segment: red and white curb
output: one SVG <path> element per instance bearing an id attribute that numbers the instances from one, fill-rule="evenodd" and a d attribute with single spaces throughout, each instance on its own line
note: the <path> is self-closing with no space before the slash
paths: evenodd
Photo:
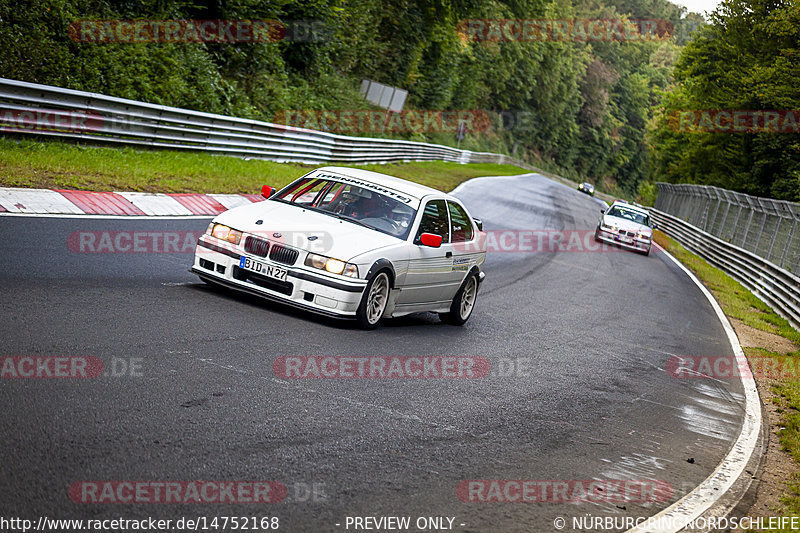
<path id="1" fill-rule="evenodd" d="M 179 193 L 101 192 L 16 188 L 0 188 L 0 212 L 12 214 L 108 215 L 119 216 L 211 216 L 219 214 L 231 208 L 264 200 L 260 194 L 209 194 Z"/>

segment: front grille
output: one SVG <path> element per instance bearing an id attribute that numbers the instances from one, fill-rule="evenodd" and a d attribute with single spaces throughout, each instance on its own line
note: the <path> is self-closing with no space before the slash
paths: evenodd
<path id="1" fill-rule="evenodd" d="M 242 269 L 234 265 L 232 274 L 234 278 L 240 281 L 249 282 L 273 291 L 289 296 L 291 296 L 293 291 L 293 284 L 290 282 L 282 281 L 271 278 Z"/>
<path id="2" fill-rule="evenodd" d="M 270 244 L 268 241 L 261 239 L 256 237 L 248 236 L 245 241 L 244 247 L 246 252 L 255 255 L 262 257 L 266 257 L 269 250 Z"/>
<path id="3" fill-rule="evenodd" d="M 278 244 L 272 246 L 271 250 L 269 254 L 269 258 L 276 262 L 288 265 L 293 265 L 297 259 L 299 254 L 298 251 Z"/>

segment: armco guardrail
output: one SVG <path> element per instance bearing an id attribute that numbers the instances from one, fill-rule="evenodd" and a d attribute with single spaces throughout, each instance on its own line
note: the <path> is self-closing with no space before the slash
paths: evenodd
<path id="1" fill-rule="evenodd" d="M 685 247 L 733 277 L 789 320 L 795 328 L 800 329 L 800 277 L 749 251 L 724 241 L 679 218 L 656 209 L 650 209 L 651 214 L 661 230 L 679 242 Z"/>
<path id="2" fill-rule="evenodd" d="M 658 183 L 658 195 L 655 206 L 659 210 L 677 217 L 726 242 L 736 245 L 785 269 L 795 273 L 800 272 L 800 204 L 786 201 L 757 197 L 711 186 L 688 184 L 676 184 Z"/>
<path id="3" fill-rule="evenodd" d="M 316 163 L 341 162 L 355 164 L 442 160 L 463 163 L 508 163 L 532 170 L 538 169 L 502 154 L 467 151 L 441 145 L 399 140 L 346 136 L 253 120 L 225 116 L 123 99 L 104 95 L 0 78 L 0 127 L 5 134 L 29 134 L 55 137 L 68 140 L 147 147 L 206 151 L 216 153 L 286 162 Z"/>

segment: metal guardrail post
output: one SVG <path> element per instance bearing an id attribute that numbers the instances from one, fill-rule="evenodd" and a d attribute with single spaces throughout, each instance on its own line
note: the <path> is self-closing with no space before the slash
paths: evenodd
<path id="1" fill-rule="evenodd" d="M 710 232 L 713 225 L 713 206 L 714 202 L 715 192 L 712 187 L 706 186 L 704 190 L 706 195 L 704 199 L 704 214 L 703 229 Z"/>
<path id="2" fill-rule="evenodd" d="M 725 198 L 726 207 L 716 236 L 722 237 L 725 231 L 725 224 L 728 218 L 728 216 L 732 203 L 728 197 L 728 191 L 723 191 Z"/>
<path id="3" fill-rule="evenodd" d="M 704 222 L 705 214 L 705 207 L 703 197 L 706 192 L 704 188 L 690 188 L 688 190 L 693 199 L 693 208 L 691 216 L 687 219 L 694 225 L 699 225 Z"/>
<path id="4" fill-rule="evenodd" d="M 779 265 L 784 268 L 788 252 L 794 236 L 797 225 L 798 224 L 797 219 L 794 219 L 787 239 L 781 257 Z"/>
<path id="5" fill-rule="evenodd" d="M 732 226 L 728 241 L 733 243 L 738 227 L 739 229 L 739 220 L 743 211 L 744 211 L 744 206 L 738 193 L 731 192 L 732 198 L 736 201 L 737 211 L 736 217 Z"/>
<path id="6" fill-rule="evenodd" d="M 746 241 L 750 228 L 755 211 L 751 207 L 749 214 L 748 219 L 745 225 L 744 235 L 742 239 L 741 247 L 746 249 Z"/>
<path id="7" fill-rule="evenodd" d="M 768 215 L 765 209 L 763 209 L 763 204 L 760 198 L 756 200 L 761 208 L 762 218 L 757 238 L 756 237 L 756 242 L 752 251 L 758 255 L 759 246 L 763 232 L 768 216 Z"/>
<path id="8" fill-rule="evenodd" d="M 758 231 L 756 235 L 755 244 L 753 245 L 752 250 L 755 254 L 758 251 L 761 238 L 766 220 L 767 216 L 764 212 L 761 212 L 761 221 L 758 227 Z"/>
<path id="9" fill-rule="evenodd" d="M 701 190 L 702 194 L 699 198 L 700 214 L 700 218 L 699 222 L 703 222 L 702 223 L 704 230 L 708 225 L 711 203 L 711 195 L 710 190 L 708 186 L 703 186 Z"/>
<path id="10" fill-rule="evenodd" d="M 777 235 L 778 235 L 780 226 L 782 221 L 782 217 L 777 217 L 777 223 L 775 228 L 772 234 L 772 236 L 765 258 L 770 261 L 772 255 L 772 251 L 774 246 Z"/>
<path id="11" fill-rule="evenodd" d="M 722 196 L 717 188 L 715 187 L 709 189 L 713 192 L 717 199 L 717 202 L 713 214 L 710 219 L 708 232 L 716 235 L 714 230 L 717 217 L 719 210 L 723 200 L 723 196 Z"/>

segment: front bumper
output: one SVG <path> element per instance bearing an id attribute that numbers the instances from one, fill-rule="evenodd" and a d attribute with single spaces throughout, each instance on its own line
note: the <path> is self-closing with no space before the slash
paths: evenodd
<path id="1" fill-rule="evenodd" d="M 351 318 L 355 315 L 367 282 L 361 279 L 342 279 L 319 274 L 306 267 L 301 267 L 304 256 L 302 252 L 293 266 L 272 261 L 268 258 L 248 254 L 236 249 L 231 245 L 204 234 L 198 242 L 191 272 L 206 280 L 231 288 L 250 293 L 270 300 L 282 302 L 328 316 Z M 244 256 L 265 264 L 275 266 L 288 271 L 286 281 L 280 281 L 239 268 L 240 259 Z"/>
<path id="2" fill-rule="evenodd" d="M 646 252 L 650 250 L 652 244 L 652 240 L 640 239 L 637 237 L 627 237 L 621 236 L 617 233 L 606 231 L 598 228 L 596 232 L 597 239 L 603 242 L 616 245 L 626 249 L 637 251 Z M 622 239 L 629 239 L 632 241 L 630 242 Z"/>

